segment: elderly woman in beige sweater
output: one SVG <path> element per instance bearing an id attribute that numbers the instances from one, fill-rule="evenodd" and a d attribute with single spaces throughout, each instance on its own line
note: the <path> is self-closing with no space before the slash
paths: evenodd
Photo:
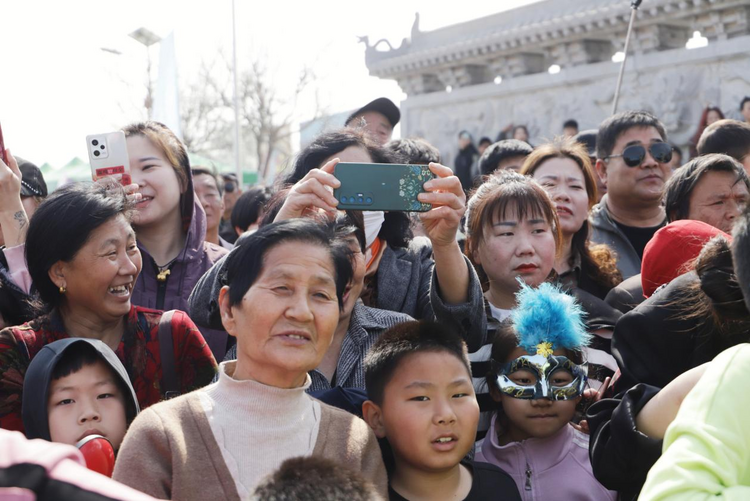
<path id="1" fill-rule="evenodd" d="M 323 456 L 357 469 L 386 497 L 387 479 L 376 438 L 363 420 L 314 399 L 304 392 L 311 382 L 308 372 L 318 366 L 330 344 L 338 321 L 344 290 L 353 272 L 346 244 L 333 238 L 332 229 L 310 220 L 297 219 L 265 226 L 232 252 L 226 262 L 226 284 L 218 297 L 222 320 L 227 332 L 237 338 L 237 361 L 221 363 L 219 381 L 200 390 L 155 405 L 140 414 L 132 424 L 121 447 L 113 478 L 160 499 L 248 499 L 261 479 L 278 468 L 285 459 L 297 456 Z"/>

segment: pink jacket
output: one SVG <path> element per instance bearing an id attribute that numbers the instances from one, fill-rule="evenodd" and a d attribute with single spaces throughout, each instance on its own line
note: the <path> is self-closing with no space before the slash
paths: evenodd
<path id="1" fill-rule="evenodd" d="M 588 436 L 567 425 L 550 437 L 543 439 L 532 438 L 502 446 L 498 444 L 496 428 L 497 414 L 493 418 L 490 429 L 481 444 L 481 450 L 475 455 L 475 460 L 494 464 L 512 476 L 524 501 L 544 501 L 556 499 L 584 501 L 617 500 L 617 492 L 608 490 L 597 481 L 593 474 L 588 452 Z"/>

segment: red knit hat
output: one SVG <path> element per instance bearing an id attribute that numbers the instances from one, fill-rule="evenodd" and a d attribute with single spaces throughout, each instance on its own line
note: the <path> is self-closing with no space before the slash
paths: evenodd
<path id="1" fill-rule="evenodd" d="M 645 247 L 642 261 L 641 276 L 644 297 L 649 298 L 657 288 L 692 269 L 693 261 L 699 254 L 705 244 L 719 234 L 731 242 L 731 236 L 716 228 L 704 222 L 692 220 L 679 220 L 671 223 L 657 231 Z"/>

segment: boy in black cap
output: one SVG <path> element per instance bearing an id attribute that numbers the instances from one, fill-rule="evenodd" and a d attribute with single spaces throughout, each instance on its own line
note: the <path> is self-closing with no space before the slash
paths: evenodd
<path id="1" fill-rule="evenodd" d="M 372 101 L 351 114 L 347 119 L 345 123 L 345 127 L 358 128 L 362 128 L 367 131 L 372 139 L 383 146 L 391 140 L 393 129 L 400 119 L 400 112 L 397 106 L 389 99 L 382 97 Z"/>

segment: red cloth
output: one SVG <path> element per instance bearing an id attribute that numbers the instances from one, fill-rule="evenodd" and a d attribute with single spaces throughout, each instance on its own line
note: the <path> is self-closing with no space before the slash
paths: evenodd
<path id="1" fill-rule="evenodd" d="M 69 337 L 57 311 L 20 326 L 7 328 L 0 331 L 0 428 L 23 431 L 23 423 L 21 415 L 21 404 L 24 376 L 31 360 L 46 344 Z M 162 374 L 158 334 L 159 321 L 163 312 L 146 308 L 133 306 L 126 318 L 125 332 L 115 353 L 124 365 L 136 394 L 141 410 L 161 400 L 164 392 L 160 387 Z M 184 312 L 176 311 L 171 321 L 175 364 L 181 393 L 185 393 L 209 384 L 214 378 L 218 366 L 205 340 L 193 322 Z"/>
<path id="2" fill-rule="evenodd" d="M 695 259 L 699 254 L 705 244 L 719 234 L 731 242 L 731 236 L 716 228 L 704 222 L 692 220 L 679 220 L 671 223 L 657 231 L 645 247 L 642 261 L 641 276 L 644 297 L 649 298 L 657 288 L 672 281 L 676 277 L 691 270 Z"/>

